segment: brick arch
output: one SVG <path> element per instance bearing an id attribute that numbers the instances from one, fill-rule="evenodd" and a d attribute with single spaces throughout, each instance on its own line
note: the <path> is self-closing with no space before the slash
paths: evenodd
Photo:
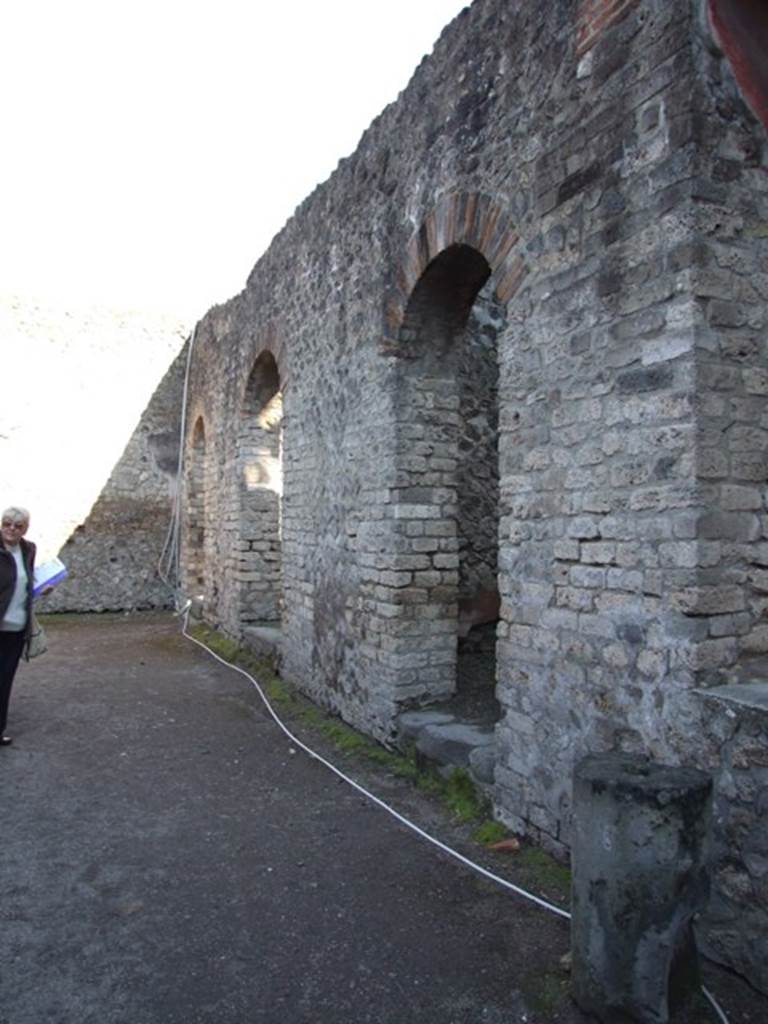
<path id="1" fill-rule="evenodd" d="M 281 531 L 283 378 L 280 365 L 285 366 L 285 347 L 278 332 L 273 330 L 259 335 L 249 355 L 239 396 L 233 454 L 238 550 L 234 573 L 237 590 L 237 614 L 240 627 L 280 623 L 282 601 L 282 548 Z"/>
<path id="2" fill-rule="evenodd" d="M 202 411 L 196 409 L 189 418 L 189 427 L 186 438 L 184 485 L 186 499 L 184 503 L 185 514 L 182 536 L 184 575 L 184 588 L 187 596 L 203 596 L 205 588 L 206 536 L 207 530 L 210 450 L 206 417 Z"/>
<path id="3" fill-rule="evenodd" d="M 201 425 L 204 432 L 207 436 L 211 419 L 207 412 L 204 403 L 198 399 L 190 404 L 187 408 L 185 416 L 185 422 L 186 420 L 184 443 L 186 447 L 185 454 L 192 443 L 195 433 Z"/>
<path id="4" fill-rule="evenodd" d="M 281 385 L 281 391 L 285 392 L 289 382 L 288 361 L 288 347 L 285 341 L 285 335 L 281 325 L 271 322 L 261 330 L 254 333 L 242 362 L 244 369 L 244 374 L 240 382 L 238 408 L 242 407 L 252 370 L 258 360 L 266 353 L 272 356 L 275 362 Z"/>
<path id="5" fill-rule="evenodd" d="M 378 574 L 377 593 L 380 604 L 394 606 L 401 627 L 391 651 L 404 670 L 396 687 L 403 687 L 407 701 L 427 703 L 457 695 L 461 705 L 471 676 L 474 697 L 482 689 L 492 714 L 496 647 L 495 614 L 498 609 L 499 551 L 499 344 L 507 329 L 507 307 L 527 273 L 516 227 L 505 206 L 484 195 L 451 193 L 439 200 L 407 242 L 387 313 L 386 338 L 379 353 L 396 357 L 392 378 L 391 424 L 393 441 L 386 512 L 397 523 L 389 549 L 377 551 Z M 472 625 L 491 627 L 464 644 Z M 494 611 L 478 616 L 482 597 Z M 381 579 L 393 580 L 390 594 Z"/>
<path id="6" fill-rule="evenodd" d="M 408 242 L 402 262 L 395 272 L 395 285 L 387 297 L 385 315 L 386 326 L 385 335 L 390 342 L 395 340 L 403 323 L 407 306 L 414 289 L 431 262 L 446 249 L 455 245 L 467 245 L 482 254 L 491 269 L 491 285 L 495 300 L 505 306 L 515 294 L 527 272 L 525 262 L 517 250 L 519 236 L 516 226 L 504 205 L 481 193 L 450 193 L 440 199 L 430 211 Z"/>
<path id="7" fill-rule="evenodd" d="M 189 471 L 191 460 L 195 457 L 195 453 L 199 452 L 201 439 L 204 447 L 210 444 L 210 434 L 212 419 L 208 414 L 203 402 L 198 400 L 194 402 L 187 408 L 185 418 L 186 423 L 182 443 L 184 447 L 183 474 L 185 479 Z"/>
<path id="8" fill-rule="evenodd" d="M 198 446 L 201 442 L 204 444 L 207 431 L 206 428 L 206 416 L 201 412 L 193 417 L 190 435 L 190 441 L 193 448 Z"/>
<path id="9" fill-rule="evenodd" d="M 749 105 L 768 131 L 768 62 L 766 55 L 768 44 L 768 8 L 763 0 L 708 0 L 707 9 L 711 25 L 718 43 L 730 62 L 735 77 Z"/>

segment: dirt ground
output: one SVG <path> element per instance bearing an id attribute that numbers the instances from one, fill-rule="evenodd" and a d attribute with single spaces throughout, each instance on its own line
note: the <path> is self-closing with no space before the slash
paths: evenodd
<path id="1" fill-rule="evenodd" d="M 569 995 L 569 976 L 561 961 L 569 946 L 568 923 L 499 887 L 432 846 L 296 746 L 272 721 L 250 683 L 181 636 L 179 621 L 167 615 L 55 617 L 49 625 L 50 653 L 18 671 L 8 727 L 15 744 L 0 751 L 0 814 L 2 843 L 0 921 L 0 1024 L 535 1024 L 585 1024 Z M 493 871 L 563 906 L 568 903 L 561 877 L 524 849 L 520 854 L 492 853 L 472 840 L 470 826 L 457 824 L 436 799 L 358 753 L 342 753 L 316 728 L 287 714 L 288 724 L 305 742 L 426 831 Z M 768 1002 L 736 977 L 705 963 L 704 980 L 735 1024 L 768 1021 Z M 703 998 L 680 1022 L 702 1024 L 718 1019 Z"/>

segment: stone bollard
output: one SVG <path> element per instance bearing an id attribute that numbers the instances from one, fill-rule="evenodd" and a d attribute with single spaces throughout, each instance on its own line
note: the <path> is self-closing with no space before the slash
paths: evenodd
<path id="1" fill-rule="evenodd" d="M 635 755 L 605 754 L 588 756 L 577 765 L 574 776 L 572 868 L 572 973 L 574 998 L 581 1008 L 606 1024 L 664 1024 L 699 988 L 698 959 L 692 923 L 693 915 L 704 908 L 708 897 L 707 850 L 711 815 L 712 779 L 698 770 L 665 766 Z"/>

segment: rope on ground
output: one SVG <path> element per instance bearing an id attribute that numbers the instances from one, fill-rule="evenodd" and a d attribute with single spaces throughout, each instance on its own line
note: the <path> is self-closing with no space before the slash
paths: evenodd
<path id="1" fill-rule="evenodd" d="M 705 986 L 701 985 L 701 990 L 704 995 L 711 1005 L 722 1023 L 723 1024 L 730 1024 L 729 1019 L 714 997 Z"/>
<path id="2" fill-rule="evenodd" d="M 274 711 L 261 686 L 250 674 L 239 666 L 226 661 L 187 631 L 187 614 L 185 613 L 182 632 L 185 637 L 204 649 L 219 662 L 245 676 L 253 685 L 271 717 L 291 742 L 322 764 L 341 779 L 418 835 L 444 852 L 490 880 L 555 914 L 569 920 L 570 913 L 526 891 L 483 867 L 435 838 L 366 789 L 296 737 L 280 719 Z"/>
<path id="3" fill-rule="evenodd" d="M 188 632 L 189 601 L 182 611 L 182 634 L 223 665 L 243 675 L 253 686 L 272 719 L 292 743 L 323 765 L 334 774 L 417 835 L 475 872 L 506 889 L 556 915 L 567 920 L 571 919 L 570 913 L 512 883 L 468 858 L 431 835 L 369 791 L 295 736 L 277 715 L 258 681 L 243 668 L 224 659 Z M 729 1018 L 708 989 L 702 985 L 701 991 L 712 1007 L 722 1024 L 730 1024 Z"/>
<path id="4" fill-rule="evenodd" d="M 296 737 L 278 717 L 257 680 L 241 667 L 225 660 L 188 632 L 188 609 L 184 612 L 182 630 L 184 636 L 199 646 L 220 663 L 238 672 L 250 681 L 271 717 L 289 740 L 340 778 L 416 834 L 445 853 L 486 878 L 553 913 L 568 920 L 572 919 L 570 913 L 508 881 L 478 864 L 431 835 L 366 789 Z M 705 986 L 701 986 L 701 991 L 723 1024 L 730 1024 L 729 1019 L 714 997 Z"/>

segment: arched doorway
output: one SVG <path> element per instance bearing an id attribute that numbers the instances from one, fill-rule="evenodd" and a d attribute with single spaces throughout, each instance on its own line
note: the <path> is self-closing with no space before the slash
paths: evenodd
<path id="1" fill-rule="evenodd" d="M 459 552 L 459 578 L 456 706 L 460 717 L 482 717 L 495 721 L 500 715 L 495 697 L 496 663 L 496 629 L 500 608 L 498 577 L 499 519 L 499 394 L 498 340 L 506 324 L 504 309 L 495 297 L 489 281 L 476 295 L 460 343 L 458 375 L 459 391 L 459 455 L 457 475 Z"/>
<path id="2" fill-rule="evenodd" d="M 504 325 L 504 313 L 490 286 L 491 268 L 484 256 L 470 244 L 453 244 L 442 251 L 426 266 L 406 305 L 399 336 L 399 378 L 395 405 L 398 512 L 415 557 L 422 556 L 421 571 L 414 572 L 414 650 L 428 651 L 428 660 L 420 673 L 426 696 L 439 701 L 449 698 L 460 717 L 494 719 L 499 716 L 495 698 L 495 627 L 499 611 L 498 582 L 498 369 L 497 338 Z"/>
<path id="3" fill-rule="evenodd" d="M 239 618 L 242 627 L 280 625 L 282 601 L 281 499 L 282 495 L 282 394 L 278 367 L 271 352 L 265 351 L 256 360 L 248 379 L 240 411 L 236 458 L 239 500 L 239 529 L 236 578 L 239 586 Z"/>
<path id="4" fill-rule="evenodd" d="M 205 600 L 205 569 L 207 474 L 206 437 L 204 421 L 201 415 L 195 422 L 192 433 L 188 459 L 189 467 L 187 477 L 185 551 L 184 565 L 185 569 L 185 593 L 190 599 Z"/>

